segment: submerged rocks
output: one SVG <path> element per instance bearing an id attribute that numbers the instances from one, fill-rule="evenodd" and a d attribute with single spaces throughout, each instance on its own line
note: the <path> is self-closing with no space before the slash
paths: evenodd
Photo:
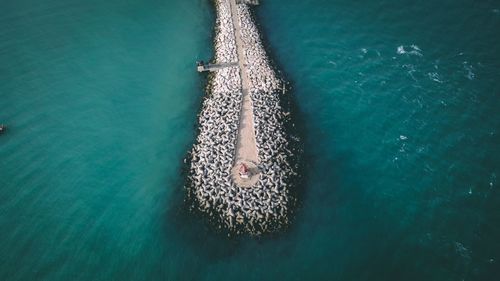
<path id="1" fill-rule="evenodd" d="M 260 178 L 253 187 L 240 187 L 232 179 L 231 170 L 235 164 L 235 157 L 242 100 L 242 83 L 239 69 L 235 67 L 221 69 L 211 74 L 206 96 L 199 117 L 199 134 L 191 152 L 187 190 L 195 208 L 210 216 L 216 224 L 236 233 L 246 232 L 255 235 L 280 229 L 287 224 L 291 205 L 294 201 L 289 192 L 296 168 L 291 162 L 293 155 L 284 126 L 289 116 L 282 110 L 280 100 L 283 84 L 277 77 L 264 50 L 257 28 L 246 4 L 238 4 L 237 8 L 245 59 L 245 64 L 250 82 L 250 93 L 254 111 L 254 127 L 258 151 Z M 224 63 L 237 61 L 238 57 L 231 12 L 230 0 L 215 0 L 217 16 L 215 32 L 215 62 Z"/>

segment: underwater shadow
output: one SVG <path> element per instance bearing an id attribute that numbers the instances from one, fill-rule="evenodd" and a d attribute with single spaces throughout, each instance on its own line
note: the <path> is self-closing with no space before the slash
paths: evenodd
<path id="1" fill-rule="evenodd" d="M 186 200 L 187 192 L 184 188 L 184 181 L 187 177 L 184 171 L 182 177 L 176 182 L 174 191 L 168 201 L 168 205 L 165 212 L 164 227 L 164 232 L 169 234 L 169 240 L 175 240 L 175 243 L 182 245 L 182 249 L 195 253 L 199 256 L 211 262 L 227 259 L 237 254 L 239 248 L 240 240 L 238 237 L 229 237 L 221 231 L 217 231 L 203 216 L 192 210 L 191 204 Z"/>

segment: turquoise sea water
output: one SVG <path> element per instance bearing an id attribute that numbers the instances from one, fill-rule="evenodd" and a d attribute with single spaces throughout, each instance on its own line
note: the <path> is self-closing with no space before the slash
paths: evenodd
<path id="1" fill-rule="evenodd" d="M 215 234 L 182 208 L 182 159 L 196 136 L 196 117 L 203 93 L 204 79 L 194 71 L 194 60 L 211 58 L 213 13 L 209 0 L 163 1 L 2 0 L 0 18 L 0 120 L 10 128 L 0 139 L 0 280 L 498 280 L 500 273 L 500 117 L 500 4 L 496 1 L 449 0 L 439 1 L 342 1 L 338 0 L 290 1 L 264 0 L 256 13 L 273 57 L 292 85 L 297 111 L 296 118 L 305 144 L 304 194 L 292 229 L 275 237 L 229 239 Z"/>

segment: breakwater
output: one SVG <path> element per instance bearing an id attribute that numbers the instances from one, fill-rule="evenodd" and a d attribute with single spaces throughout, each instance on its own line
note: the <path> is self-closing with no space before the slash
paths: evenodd
<path id="1" fill-rule="evenodd" d="M 290 123 L 290 116 L 283 106 L 282 100 L 286 94 L 284 82 L 277 75 L 266 53 L 257 27 L 247 3 L 238 3 L 234 0 L 215 0 L 216 21 L 214 42 L 215 50 L 214 64 L 229 65 L 210 73 L 205 97 L 199 117 L 199 130 L 197 139 L 190 153 L 187 191 L 194 208 L 207 215 L 215 225 L 235 233 L 248 233 L 256 235 L 281 229 L 288 224 L 292 206 L 296 200 L 291 192 L 297 168 L 294 162 L 296 152 L 290 144 L 295 139 L 287 133 L 286 128 Z"/>

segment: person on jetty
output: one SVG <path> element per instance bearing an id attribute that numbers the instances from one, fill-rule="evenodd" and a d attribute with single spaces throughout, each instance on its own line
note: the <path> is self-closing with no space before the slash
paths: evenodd
<path id="1" fill-rule="evenodd" d="M 247 166 L 243 163 L 244 164 L 241 164 L 239 171 L 240 178 L 244 179 L 248 179 L 250 174 Z"/>

